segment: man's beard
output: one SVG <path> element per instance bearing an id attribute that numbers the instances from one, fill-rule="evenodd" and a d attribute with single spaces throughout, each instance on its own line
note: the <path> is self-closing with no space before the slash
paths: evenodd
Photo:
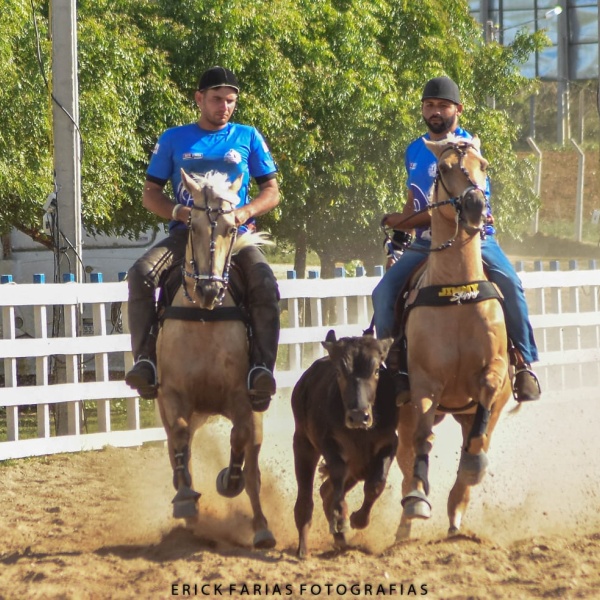
<path id="1" fill-rule="evenodd" d="M 441 122 L 432 123 L 431 120 L 424 119 L 428 128 L 431 132 L 435 134 L 439 134 L 450 130 L 454 122 L 454 116 L 446 119 L 442 118 Z"/>

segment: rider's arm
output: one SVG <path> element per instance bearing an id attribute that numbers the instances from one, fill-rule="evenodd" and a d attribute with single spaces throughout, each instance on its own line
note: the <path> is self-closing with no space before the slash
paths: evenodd
<path id="1" fill-rule="evenodd" d="M 259 184 L 259 193 L 253 198 L 251 202 L 238 208 L 234 212 L 237 225 L 245 224 L 250 218 L 262 216 L 277 206 L 279 202 L 279 190 L 277 180 L 273 178 Z"/>
<path id="2" fill-rule="evenodd" d="M 145 208 L 156 215 L 166 220 L 173 220 L 173 215 L 174 203 L 164 191 L 164 186 L 150 180 L 146 180 L 144 184 L 142 203 Z M 183 222 L 186 222 L 191 212 L 190 207 L 179 205 L 176 215 L 176 219 Z"/>
<path id="3" fill-rule="evenodd" d="M 382 221 L 382 225 L 388 226 L 395 230 L 410 231 L 417 227 L 428 227 L 431 221 L 430 214 L 426 212 L 415 214 L 414 202 L 414 198 L 412 190 L 408 190 L 407 200 L 401 213 L 393 213 L 385 215 Z"/>

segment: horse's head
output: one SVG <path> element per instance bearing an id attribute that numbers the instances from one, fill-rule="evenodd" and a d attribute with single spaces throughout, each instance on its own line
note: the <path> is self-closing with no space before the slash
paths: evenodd
<path id="1" fill-rule="evenodd" d="M 187 298 L 202 308 L 212 309 L 219 305 L 223 299 L 227 288 L 232 252 L 237 233 L 237 229 L 233 212 L 239 201 L 238 193 L 242 180 L 242 175 L 232 183 L 228 181 L 226 175 L 218 172 L 210 172 L 204 176 L 196 175 L 190 176 L 181 169 L 182 182 L 192 197 L 193 204 L 188 224 L 189 234 L 184 267 L 184 291 Z"/>
<path id="2" fill-rule="evenodd" d="M 367 429 L 373 425 L 373 406 L 375 402 L 380 368 L 386 357 L 392 343 L 392 339 L 379 340 L 367 335 L 360 337 L 346 337 L 336 340 L 335 332 L 331 329 L 322 344 L 327 351 L 335 369 L 337 380 L 345 410 L 345 426 L 354 430 L 358 428 Z"/>
<path id="3" fill-rule="evenodd" d="M 438 158 L 437 173 L 434 185 L 437 203 L 446 201 L 455 208 L 459 224 L 470 234 L 482 231 L 486 214 L 486 202 L 485 195 L 487 162 L 480 153 L 480 139 L 475 135 L 471 140 L 455 137 L 445 139 L 437 142 L 425 140 L 426 147 Z M 445 204 L 440 204 L 440 209 Z"/>

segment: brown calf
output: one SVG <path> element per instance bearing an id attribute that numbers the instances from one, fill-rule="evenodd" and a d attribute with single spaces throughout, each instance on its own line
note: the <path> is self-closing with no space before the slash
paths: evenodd
<path id="1" fill-rule="evenodd" d="M 392 340 L 378 340 L 368 335 L 337 340 L 332 329 L 323 344 L 329 355 L 314 362 L 297 382 L 292 394 L 292 406 L 295 422 L 293 446 L 298 493 L 294 513 L 299 536 L 297 555 L 302 558 L 307 557 L 307 540 L 314 506 L 313 487 L 316 468 L 321 455 L 325 464 L 320 470 L 326 478 L 320 488 L 324 509 L 336 547 L 344 549 L 349 528 L 361 529 L 367 527 L 372 506 L 384 489 L 389 469 L 394 459 L 398 443 L 396 431 L 397 411 L 393 384 L 389 375 L 382 367 Z M 364 481 L 364 500 L 360 509 L 352 513 L 349 520 L 345 496 L 360 481 Z"/>

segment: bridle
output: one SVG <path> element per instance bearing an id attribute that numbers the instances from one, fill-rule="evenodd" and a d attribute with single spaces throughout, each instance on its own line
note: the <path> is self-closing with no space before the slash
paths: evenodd
<path id="1" fill-rule="evenodd" d="M 469 234 L 473 235 L 478 233 L 482 237 L 486 236 L 484 226 L 474 227 L 466 223 L 462 213 L 463 209 L 463 202 L 468 194 L 474 191 L 481 191 L 485 196 L 485 190 L 474 181 L 464 165 L 464 160 L 469 150 L 474 145 L 467 141 L 462 142 L 450 142 L 447 147 L 443 150 L 438 158 L 438 164 L 433 185 L 436 197 L 439 185 L 441 185 L 449 198 L 445 200 L 428 204 L 425 208 L 415 212 L 411 217 L 418 214 L 447 205 L 452 205 L 455 210 L 455 222 L 456 228 L 453 236 L 445 242 L 435 248 L 425 249 L 414 248 L 413 250 L 425 253 L 437 252 L 447 249 L 455 242 L 458 235 L 460 226 Z M 452 196 L 452 194 L 444 182 L 442 174 L 439 168 L 439 164 L 442 156 L 448 152 L 454 152 L 458 154 L 459 158 L 459 168 L 466 178 L 469 184 L 459 196 Z"/>
<path id="2" fill-rule="evenodd" d="M 189 261 L 190 271 L 186 270 L 186 262 L 182 265 L 183 281 L 183 289 L 186 299 L 193 303 L 197 303 L 189 294 L 186 283 L 187 277 L 194 280 L 194 291 L 195 293 L 200 283 L 205 281 L 222 284 L 216 298 L 217 305 L 221 303 L 225 295 L 229 281 L 229 274 L 234 244 L 237 236 L 237 226 L 229 230 L 230 242 L 223 270 L 221 275 L 213 274 L 213 267 L 215 262 L 216 246 L 216 228 L 219 218 L 223 215 L 232 213 L 234 209 L 233 203 L 227 200 L 222 201 L 229 203 L 231 208 L 226 210 L 221 207 L 215 208 L 210 207 L 206 185 L 202 189 L 202 197 L 204 201 L 204 206 L 192 205 L 190 215 L 186 223 L 188 230 L 188 245 L 191 257 Z M 199 273 L 194 257 L 194 238 L 192 228 L 192 216 L 195 210 L 206 213 L 211 229 L 211 235 L 209 247 L 209 274 L 204 274 Z"/>

